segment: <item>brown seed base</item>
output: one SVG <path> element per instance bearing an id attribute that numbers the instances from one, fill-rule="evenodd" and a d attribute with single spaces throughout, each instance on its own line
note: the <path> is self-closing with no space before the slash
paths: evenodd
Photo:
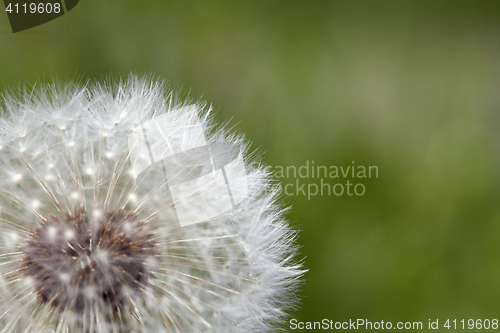
<path id="1" fill-rule="evenodd" d="M 22 272 L 27 277 L 31 277 L 41 301 L 62 311 L 67 309 L 77 312 L 82 312 L 96 306 L 105 306 L 115 311 L 126 304 L 131 296 L 140 294 L 148 284 L 148 280 L 154 277 L 154 259 L 158 252 L 157 245 L 143 229 L 143 223 L 135 221 L 135 216 L 131 214 L 126 215 L 121 211 L 103 212 L 99 218 L 90 222 L 85 210 L 81 208 L 73 213 L 58 217 L 53 216 L 32 232 L 30 241 L 21 249 L 23 255 Z"/>

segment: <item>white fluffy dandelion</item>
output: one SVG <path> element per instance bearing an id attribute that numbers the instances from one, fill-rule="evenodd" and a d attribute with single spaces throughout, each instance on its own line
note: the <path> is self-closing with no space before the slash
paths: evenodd
<path id="1" fill-rule="evenodd" d="M 213 125 L 205 105 L 178 102 L 161 82 L 131 77 L 115 85 L 63 86 L 51 85 L 44 89 L 7 95 L 3 100 L 0 127 L 0 327 L 3 332 L 255 332 L 274 331 L 296 300 L 294 294 L 302 269 L 294 260 L 295 252 L 294 235 L 283 218 L 283 211 L 276 203 L 277 189 L 271 183 L 267 170 L 250 158 L 243 139 Z"/>

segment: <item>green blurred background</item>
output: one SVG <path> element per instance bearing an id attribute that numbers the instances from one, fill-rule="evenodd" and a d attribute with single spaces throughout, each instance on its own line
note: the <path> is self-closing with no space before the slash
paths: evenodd
<path id="1" fill-rule="evenodd" d="M 13 35 L 5 12 L 0 13 L 0 89 L 52 79 L 102 78 L 106 75 L 153 74 L 213 104 L 218 122 L 231 121 L 237 131 L 247 134 L 269 165 L 301 167 L 308 161 L 327 166 L 374 165 L 379 167 L 379 177 L 361 181 L 367 189 L 364 196 L 284 196 L 282 201 L 294 207 L 288 216 L 294 227 L 301 230 L 299 241 L 308 270 L 302 290 L 302 308 L 291 315 L 301 321 L 365 319 L 373 321 L 423 321 L 425 328 L 429 319 L 500 319 L 500 1 L 178 1 L 82 0 L 71 12 L 47 24 Z M 304 183 L 319 183 L 319 179 L 305 179 Z M 333 184 L 345 180 L 326 180 Z M 294 179 L 282 179 L 285 184 Z"/>

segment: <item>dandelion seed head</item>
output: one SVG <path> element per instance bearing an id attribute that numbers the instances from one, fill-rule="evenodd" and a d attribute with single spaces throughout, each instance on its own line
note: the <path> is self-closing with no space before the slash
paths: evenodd
<path id="1" fill-rule="evenodd" d="M 277 201 L 278 191 L 265 167 L 248 150 L 248 144 L 244 138 L 214 124 L 210 108 L 206 104 L 181 101 L 159 81 L 132 76 L 114 83 L 52 85 L 19 93 L 7 93 L 1 102 L 0 133 L 0 283 L 0 331 L 9 332 L 274 332 L 297 302 L 296 288 L 304 271 L 296 259 L 295 232 L 290 229 L 282 214 L 286 211 Z"/>
<path id="2" fill-rule="evenodd" d="M 75 236 L 75 231 L 71 229 L 66 229 L 64 233 L 64 237 L 66 241 L 72 240 Z"/>
<path id="3" fill-rule="evenodd" d="M 23 178 L 22 174 L 18 173 L 12 175 L 12 180 L 17 183 L 18 182 Z"/>
<path id="4" fill-rule="evenodd" d="M 64 284 L 65 284 L 69 283 L 71 278 L 70 274 L 63 272 L 57 274 L 58 279 Z M 42 290 L 42 294 L 43 296 L 43 292 Z M 57 305 L 57 303 L 54 304 Z M 43 291 L 43 288 L 42 289 Z"/>
<path id="5" fill-rule="evenodd" d="M 32 201 L 31 205 L 33 209 L 36 209 L 40 207 L 41 203 L 38 199 L 36 199 Z"/>
<path id="6" fill-rule="evenodd" d="M 131 203 L 135 203 L 137 200 L 137 195 L 135 193 L 131 193 L 128 197 L 128 201 Z"/>
<path id="7" fill-rule="evenodd" d="M 13 231 L 8 234 L 9 238 L 9 243 L 11 244 L 15 244 L 19 239 L 19 234 L 17 232 Z"/>
<path id="8" fill-rule="evenodd" d="M 35 279 L 29 276 L 26 276 L 22 278 L 22 282 L 21 283 L 25 288 L 29 288 L 33 287 L 35 283 Z"/>
<path id="9" fill-rule="evenodd" d="M 44 232 L 44 233 L 47 237 L 47 239 L 52 240 L 52 241 L 56 239 L 56 236 L 58 232 L 58 228 L 54 226 L 48 226 Z"/>
<path id="10" fill-rule="evenodd" d="M 145 261 L 148 257 L 157 254 L 156 244 L 150 239 L 150 235 L 144 232 L 139 223 L 134 223 L 135 217 L 130 215 L 125 215 L 121 212 L 110 212 L 101 215 L 97 223 L 91 224 L 84 210 L 80 209 L 72 214 L 66 214 L 59 218 L 54 217 L 32 233 L 29 241 L 21 250 L 24 255 L 22 269 L 24 275 L 32 277 L 37 283 L 36 288 L 43 301 L 62 311 L 68 308 L 76 312 L 83 312 L 85 308 L 84 302 L 77 297 L 73 298 L 74 291 L 84 289 L 88 287 L 97 288 L 96 293 L 100 298 L 94 306 L 106 304 L 112 308 L 122 306 L 123 299 L 116 290 L 125 287 L 132 290 L 141 291 L 148 283 L 148 279 L 152 277 L 152 271 L 146 269 Z M 62 225 L 67 228 L 61 233 L 56 232 L 51 239 L 56 238 L 54 242 L 45 238 L 41 235 L 53 225 Z M 133 224 L 134 232 L 127 235 L 120 231 L 120 226 L 126 221 Z M 55 267 L 46 263 L 50 261 L 54 262 Z M 75 230 L 66 227 L 73 226 Z"/>
<path id="11" fill-rule="evenodd" d="M 92 211 L 92 215 L 94 219 L 97 219 L 101 217 L 103 213 L 100 209 L 95 209 Z"/>

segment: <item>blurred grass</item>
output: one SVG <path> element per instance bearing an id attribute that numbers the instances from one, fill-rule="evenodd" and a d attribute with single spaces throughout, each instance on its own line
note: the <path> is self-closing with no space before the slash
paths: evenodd
<path id="1" fill-rule="evenodd" d="M 106 74 L 152 73 L 214 104 L 219 122 L 231 119 L 237 130 L 246 133 L 256 148 L 264 150 L 267 164 L 299 167 L 314 159 L 316 165 L 378 165 L 380 178 L 365 181 L 365 196 L 284 197 L 285 202 L 294 206 L 288 217 L 301 232 L 299 241 L 308 266 L 301 310 L 293 314 L 298 320 L 313 321 L 328 318 L 337 321 L 361 318 L 376 321 L 409 321 L 454 318 L 496 318 L 500 309 L 500 185 L 499 181 L 500 105 L 500 1 L 264 1 L 244 2 L 222 1 L 111 1 L 83 0 L 73 11 L 48 24 L 12 35 L 6 14 L 0 14 L 0 85 L 14 87 L 25 81 L 83 78 L 103 78 Z"/>

